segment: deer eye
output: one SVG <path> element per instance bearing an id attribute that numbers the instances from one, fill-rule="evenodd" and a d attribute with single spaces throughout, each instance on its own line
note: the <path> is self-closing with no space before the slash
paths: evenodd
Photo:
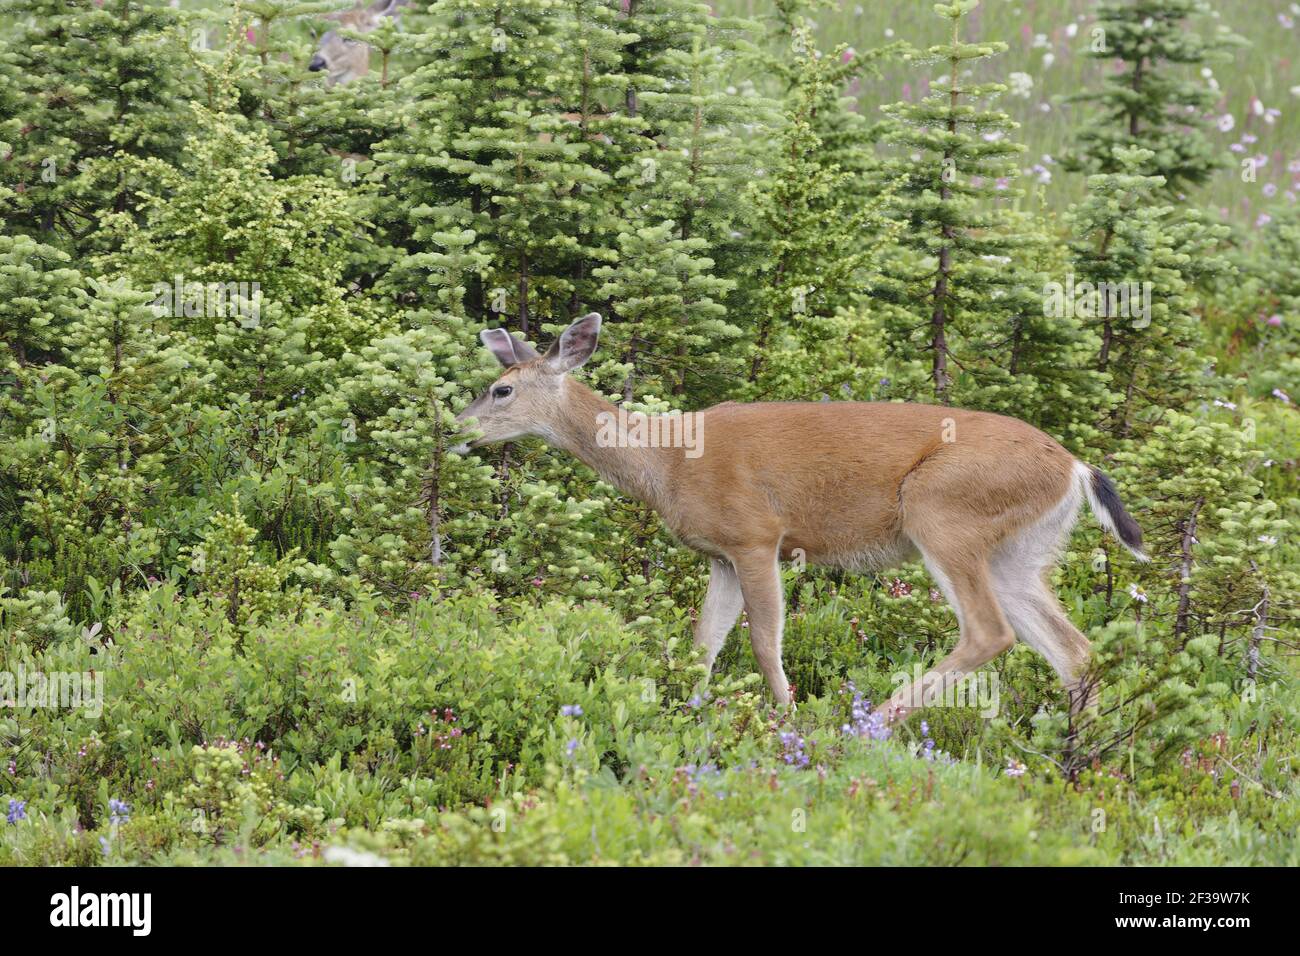
<path id="1" fill-rule="evenodd" d="M 505 385 L 494 387 L 492 393 L 494 398 L 503 399 L 507 397 L 512 393 L 513 389 L 511 386 Z"/>

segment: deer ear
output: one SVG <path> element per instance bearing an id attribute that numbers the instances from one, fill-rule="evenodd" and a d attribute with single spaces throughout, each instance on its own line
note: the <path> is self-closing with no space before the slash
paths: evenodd
<path id="1" fill-rule="evenodd" d="M 558 373 L 565 373 L 582 366 L 591 356 L 595 350 L 602 321 L 600 314 L 593 312 L 573 322 L 552 345 L 546 354 L 546 362 L 551 371 Z"/>
<path id="2" fill-rule="evenodd" d="M 507 368 L 539 357 L 537 350 L 527 342 L 512 335 L 505 330 L 499 328 L 484 330 L 480 333 L 481 342 L 488 348 L 501 364 Z"/>

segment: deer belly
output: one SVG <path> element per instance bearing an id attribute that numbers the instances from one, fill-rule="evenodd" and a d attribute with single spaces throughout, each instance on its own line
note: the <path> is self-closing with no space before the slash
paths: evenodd
<path id="1" fill-rule="evenodd" d="M 838 536 L 806 538 L 795 535 L 782 540 L 781 559 L 790 562 L 838 568 L 857 573 L 888 570 L 916 557 L 918 553 L 913 543 L 904 534 L 891 532 L 883 535 L 864 537 L 842 537 Z"/>

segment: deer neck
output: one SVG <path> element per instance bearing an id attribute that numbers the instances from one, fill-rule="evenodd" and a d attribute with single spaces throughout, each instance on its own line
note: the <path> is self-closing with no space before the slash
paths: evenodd
<path id="1" fill-rule="evenodd" d="M 547 438 L 550 443 L 572 454 L 625 494 L 640 500 L 661 513 L 669 499 L 673 454 L 681 455 L 681 449 L 654 447 L 602 440 L 602 434 L 608 435 L 608 422 L 618 420 L 619 409 L 579 382 L 566 378 L 562 400 L 564 412 Z"/>

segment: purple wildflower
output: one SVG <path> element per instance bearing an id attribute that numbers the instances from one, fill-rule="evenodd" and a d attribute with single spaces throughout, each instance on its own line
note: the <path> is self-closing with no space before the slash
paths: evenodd
<path id="1" fill-rule="evenodd" d="M 875 741 L 890 739 L 893 730 L 889 727 L 883 712 L 872 710 L 870 702 L 854 691 L 849 723 L 843 725 L 842 730 L 844 734 Z"/>
<path id="2" fill-rule="evenodd" d="M 789 765 L 802 768 L 808 766 L 811 758 L 804 752 L 805 740 L 795 732 L 782 732 L 779 737 L 783 748 L 782 759 Z"/>
<path id="3" fill-rule="evenodd" d="M 109 799 L 110 819 L 110 823 L 116 826 L 129 821 L 130 808 L 125 802 L 115 799 Z"/>

